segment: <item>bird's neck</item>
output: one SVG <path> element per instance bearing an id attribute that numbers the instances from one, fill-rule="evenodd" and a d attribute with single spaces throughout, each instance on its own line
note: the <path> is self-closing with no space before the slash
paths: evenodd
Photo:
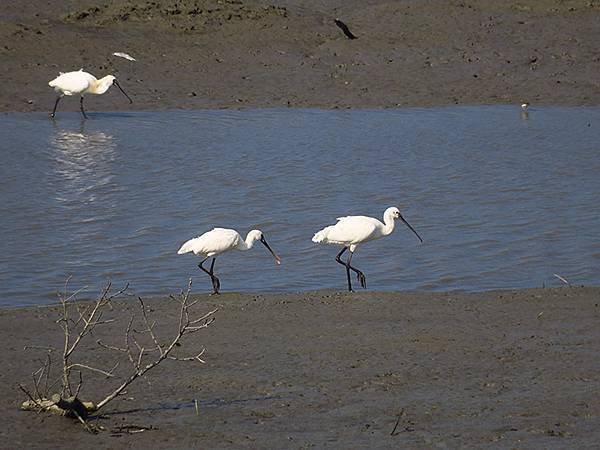
<path id="1" fill-rule="evenodd" d="M 250 250 L 253 246 L 255 242 L 255 238 L 254 240 L 249 234 L 243 242 L 242 240 L 238 246 L 238 249 L 243 251 L 248 250 Z"/>
<path id="2" fill-rule="evenodd" d="M 390 234 L 394 231 L 395 225 L 395 221 L 392 217 L 386 216 L 384 218 L 384 226 L 382 232 L 384 236 L 386 236 Z"/>
<path id="3" fill-rule="evenodd" d="M 106 92 L 112 84 L 112 79 L 108 76 L 104 77 L 99 80 L 96 80 L 93 87 L 90 91 L 91 93 L 96 94 L 102 94 Z"/>

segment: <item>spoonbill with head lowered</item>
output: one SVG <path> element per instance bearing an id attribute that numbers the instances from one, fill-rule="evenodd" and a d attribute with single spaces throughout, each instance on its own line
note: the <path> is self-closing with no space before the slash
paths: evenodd
<path id="1" fill-rule="evenodd" d="M 177 253 L 182 254 L 190 252 L 205 258 L 198 265 L 200 269 L 210 276 L 213 288 L 213 294 L 219 294 L 220 285 L 220 281 L 214 274 L 215 257 L 230 250 L 239 250 L 243 251 L 251 249 L 256 241 L 260 241 L 269 251 L 273 256 L 277 264 L 280 264 L 280 259 L 271 248 L 264 237 L 263 233 L 259 230 L 251 230 L 244 241 L 239 233 L 233 229 L 215 228 L 197 237 L 189 240 L 183 244 Z M 204 268 L 203 263 L 212 257 L 210 271 Z"/>
<path id="2" fill-rule="evenodd" d="M 338 222 L 319 231 L 313 236 L 312 241 L 316 243 L 322 243 L 342 245 L 343 249 L 336 256 L 336 261 L 346 267 L 348 290 L 353 292 L 351 281 L 350 270 L 356 273 L 359 281 L 362 287 L 366 289 L 366 278 L 362 271 L 351 265 L 352 256 L 359 244 L 384 237 L 392 233 L 395 227 L 395 219 L 400 219 L 414 232 L 421 242 L 424 242 L 415 230 L 404 218 L 397 207 L 390 207 L 385 210 L 383 217 L 384 221 L 383 223 L 377 219 L 365 216 L 350 216 L 337 218 Z M 349 248 L 350 254 L 346 262 L 341 260 L 341 256 Z"/>
<path id="3" fill-rule="evenodd" d="M 49 115 L 54 118 L 59 101 L 65 96 L 80 95 L 80 109 L 83 116 L 87 118 L 83 105 L 84 94 L 104 94 L 114 83 L 128 99 L 130 103 L 134 103 L 121 87 L 113 75 L 108 75 L 98 80 L 92 75 L 80 69 L 79 71 L 74 71 L 65 73 L 61 73 L 58 77 L 48 83 L 51 88 L 52 86 L 59 95 L 56 101 L 52 113 Z"/>

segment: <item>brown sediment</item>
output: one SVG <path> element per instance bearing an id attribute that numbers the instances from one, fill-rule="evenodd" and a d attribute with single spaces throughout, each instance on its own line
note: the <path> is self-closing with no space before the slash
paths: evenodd
<path id="1" fill-rule="evenodd" d="M 94 436 L 64 418 L 19 411 L 25 395 L 18 389 L 43 362 L 43 352 L 23 351 L 25 345 L 61 345 L 56 307 L 0 310 L 3 367 L 0 388 L 4 399 L 0 435 L 5 447 L 46 448 L 65 446 L 192 448 L 427 448 L 442 447 L 591 448 L 600 441 L 600 288 L 561 288 L 478 293 L 313 293 L 281 295 L 224 294 L 219 297 L 198 297 L 207 310 L 219 306 L 216 323 L 187 343 L 191 350 L 206 346 L 205 365 L 171 361 L 156 369 L 108 408 L 99 422 L 109 430 Z M 0 9 L 0 111 L 51 111 L 55 96 L 46 83 L 59 73 L 82 68 L 98 76 L 113 73 L 134 100 L 133 106 L 112 91 L 88 100 L 88 111 L 181 108 L 295 107 L 344 108 L 489 104 L 600 105 L 599 2 L 584 0 L 490 1 L 299 1 L 199 0 L 111 1 L 75 0 L 51 3 L 33 0 L 26 2 L 5 2 Z M 89 374 L 82 391 L 83 400 L 97 400 L 111 388 L 111 381 Z M 118 306 L 124 320 L 107 325 L 101 336 L 120 335 L 135 304 L 125 301 Z M 173 321 L 177 314 L 169 300 L 159 298 L 148 301 L 158 317 Z M 113 356 L 92 345 L 88 347 L 90 363 L 108 364 Z M 341 19 L 358 39 L 348 39 L 333 20 Z M 64 100 L 59 109 L 77 111 L 78 101 Z M 138 62 L 111 56 L 118 51 L 130 53 Z"/>
<path id="2" fill-rule="evenodd" d="M 98 422 L 108 430 L 93 436 L 68 419 L 18 410 L 25 396 L 15 384 L 29 381 L 31 373 L 43 363 L 43 351 L 23 350 L 23 345 L 60 345 L 61 333 L 54 321 L 61 312 L 55 307 L 26 308 L 0 311 L 2 345 L 2 440 L 13 448 L 58 447 L 68 440 L 70 447 L 99 446 L 103 448 L 325 448 L 485 448 L 592 448 L 600 438 L 600 332 L 600 289 L 581 287 L 473 293 L 347 293 L 325 292 L 278 295 L 225 294 L 215 297 L 196 295 L 199 309 L 219 309 L 214 323 L 179 348 L 184 354 L 205 346 L 204 364 L 170 360 L 128 389 L 126 394 L 107 406 Z M 133 300 L 116 303 L 118 322 L 108 324 L 93 338 L 118 343 L 137 302 Z M 162 324 L 156 332 L 168 337 L 169 323 L 178 317 L 178 310 L 169 299 L 157 298 L 145 301 L 152 314 Z M 81 396 L 93 401 L 102 396 L 116 381 L 86 373 Z M 91 344 L 86 355 L 87 363 L 108 367 L 113 355 Z"/>
<path id="3" fill-rule="evenodd" d="M 0 79 L 0 111 L 51 111 L 55 94 L 46 84 L 59 73 L 82 68 L 98 76 L 113 73 L 136 102 L 131 106 L 113 91 L 89 100 L 89 111 L 180 108 L 305 107 L 342 108 L 492 104 L 573 105 L 598 105 L 600 101 L 600 57 L 597 50 L 600 35 L 598 2 L 587 0 L 546 0 L 499 2 L 494 0 L 434 1 L 351 1 L 155 0 L 117 0 L 102 2 L 87 0 L 48 3 L 40 0 L 6 3 L 0 10 Z M 348 39 L 335 23 L 335 18 L 342 20 L 358 39 Z M 61 102 L 62 110 L 78 110 L 77 100 Z M 137 63 L 111 55 L 118 51 L 130 53 Z"/>

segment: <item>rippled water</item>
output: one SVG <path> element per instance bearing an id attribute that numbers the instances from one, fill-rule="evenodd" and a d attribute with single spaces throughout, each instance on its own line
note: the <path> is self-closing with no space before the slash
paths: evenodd
<path id="1" fill-rule="evenodd" d="M 278 268 L 262 245 L 246 253 L 227 254 L 217 259 L 216 270 L 221 278 L 223 291 L 299 291 L 326 288 L 345 289 L 345 270 L 333 260 L 338 248 L 312 244 L 312 234 L 341 215 L 360 214 L 381 217 L 384 208 L 395 204 L 426 241 L 423 245 L 401 224 L 391 236 L 359 248 L 352 262 L 366 273 L 370 290 L 478 290 L 558 285 L 554 272 L 575 283 L 600 284 L 600 108 L 536 108 L 526 118 L 515 106 L 415 109 L 327 111 L 315 110 L 175 111 L 169 112 L 91 113 L 91 119 L 83 122 L 77 113 L 60 113 L 55 123 L 42 114 L 11 114 L 0 116 L 2 164 L 0 168 L 0 305 L 48 304 L 70 275 L 72 287 L 88 286 L 90 297 L 109 279 L 118 284 L 128 281 L 136 294 L 176 293 L 192 275 L 196 292 L 210 291 L 209 279 L 198 271 L 194 255 L 175 255 L 182 242 L 216 226 L 233 227 L 245 233 L 252 228 L 261 228 L 274 249 L 282 256 L 283 264 Z"/>

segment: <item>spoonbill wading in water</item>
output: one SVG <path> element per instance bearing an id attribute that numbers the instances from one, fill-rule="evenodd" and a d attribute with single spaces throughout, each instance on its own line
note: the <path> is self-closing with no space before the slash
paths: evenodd
<path id="1" fill-rule="evenodd" d="M 210 276 L 213 288 L 213 294 L 219 294 L 220 284 L 220 280 L 213 273 L 216 256 L 231 250 L 239 250 L 243 251 L 251 249 L 256 241 L 260 241 L 269 251 L 273 256 L 277 264 L 280 264 L 280 259 L 271 248 L 264 237 L 263 233 L 259 230 L 251 230 L 247 235 L 244 241 L 239 233 L 233 229 L 215 228 L 197 237 L 189 240 L 183 244 L 177 253 L 182 254 L 192 252 L 197 255 L 205 258 L 197 265 L 200 269 Z M 210 270 L 205 269 L 202 264 L 212 257 Z"/>
<path id="2" fill-rule="evenodd" d="M 357 278 L 363 288 L 366 288 L 366 277 L 361 271 L 351 265 L 352 256 L 358 245 L 369 241 L 378 239 L 391 234 L 395 227 L 395 219 L 400 219 L 414 232 L 421 242 L 424 242 L 415 230 L 402 216 L 398 208 L 394 207 L 390 207 L 385 210 L 383 217 L 384 221 L 383 223 L 374 218 L 363 216 L 349 216 L 337 218 L 338 222 L 319 231 L 313 236 L 312 241 L 316 243 L 322 243 L 342 245 L 343 249 L 337 254 L 335 260 L 346 267 L 348 290 L 353 291 L 351 282 L 350 269 L 357 274 Z M 341 260 L 341 256 L 349 248 L 350 254 L 346 262 Z"/>
<path id="3" fill-rule="evenodd" d="M 113 75 L 108 75 L 98 80 L 92 75 L 80 69 L 79 71 L 74 71 L 65 73 L 61 73 L 58 77 L 48 83 L 59 94 L 50 117 L 54 118 L 59 101 L 65 96 L 80 95 L 80 109 L 84 118 L 87 118 L 83 105 L 84 94 L 104 94 L 114 83 L 128 99 L 130 103 L 133 103 L 132 99 L 123 90 Z"/>

